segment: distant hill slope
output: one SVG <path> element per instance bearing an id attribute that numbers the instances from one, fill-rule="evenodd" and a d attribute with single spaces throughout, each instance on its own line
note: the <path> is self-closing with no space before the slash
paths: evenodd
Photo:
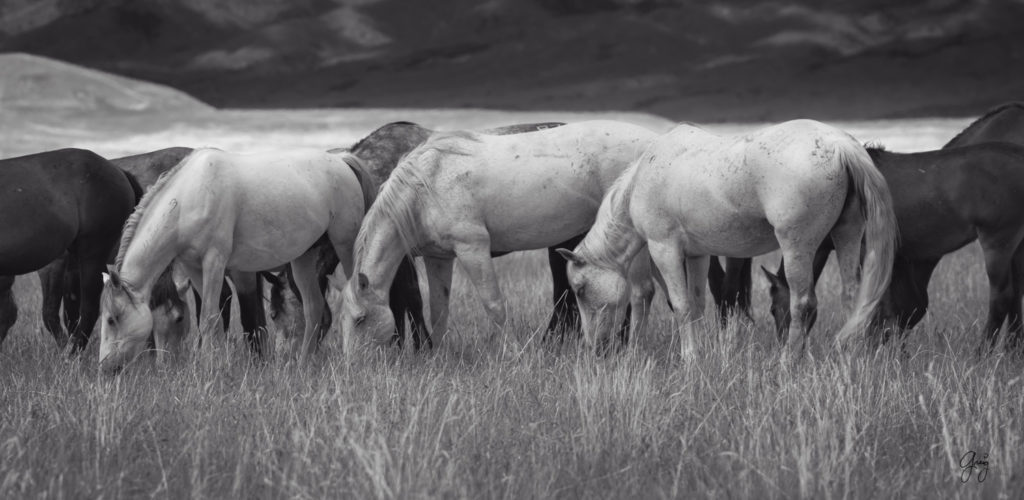
<path id="1" fill-rule="evenodd" d="M 250 107 L 401 106 L 432 107 L 497 107 L 519 109 L 624 109 L 658 113 L 682 120 L 774 120 L 792 117 L 859 118 L 945 114 L 973 114 L 997 102 L 1024 97 L 1024 2 L 1006 0 L 976 1 L 946 0 L 852 0 L 848 2 L 721 0 L 221 0 L 0 0 L 0 50 L 26 51 L 171 85 L 217 106 Z"/>
<path id="2" fill-rule="evenodd" d="M 11 54 L 0 54 L 0 109 L 36 110 L 40 109 L 70 111 L 153 111 L 210 109 L 208 105 L 180 91 L 165 86 L 114 75 L 39 56 L 15 53 Z"/>

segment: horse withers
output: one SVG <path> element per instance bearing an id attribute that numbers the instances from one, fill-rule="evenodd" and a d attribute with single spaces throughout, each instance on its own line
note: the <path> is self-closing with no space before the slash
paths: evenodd
<path id="1" fill-rule="evenodd" d="M 811 261 L 821 241 L 829 237 L 838 242 L 845 301 L 850 304 L 856 294 L 856 306 L 839 335 L 842 340 L 864 330 L 888 283 L 896 240 L 896 223 L 888 188 L 864 148 L 845 132 L 811 120 L 795 120 L 738 136 L 718 136 L 686 123 L 654 140 L 639 160 L 623 174 L 604 198 L 593 229 L 575 250 L 562 252 L 569 261 L 569 277 L 584 315 L 584 328 L 597 330 L 596 337 L 608 337 L 612 323 L 606 317 L 621 314 L 627 291 L 626 266 L 646 245 L 682 330 L 681 355 L 688 360 L 695 358 L 695 323 L 703 318 L 704 290 L 710 255 L 749 257 L 780 248 L 790 265 L 791 299 L 790 313 L 796 320 L 778 339 L 787 346 L 782 360 L 796 360 L 802 353 L 818 307 L 811 277 Z M 862 235 L 866 233 L 867 255 L 857 292 L 857 271 Z"/>

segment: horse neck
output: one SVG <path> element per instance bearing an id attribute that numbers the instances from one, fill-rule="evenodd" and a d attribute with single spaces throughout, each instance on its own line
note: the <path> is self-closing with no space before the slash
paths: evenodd
<path id="1" fill-rule="evenodd" d="M 395 222 L 385 217 L 381 217 L 376 221 L 364 220 L 364 228 L 372 228 L 372 233 L 367 233 L 367 237 L 357 252 L 356 272 L 365 274 L 369 281 L 371 289 L 380 296 L 387 297 L 391 283 L 403 258 L 406 254 L 405 245 Z"/>
<path id="2" fill-rule="evenodd" d="M 612 187 L 604 198 L 594 225 L 580 244 L 582 253 L 588 258 L 611 267 L 625 270 L 634 257 L 643 247 L 645 242 L 635 228 L 629 209 L 629 200 L 632 189 L 632 179 L 636 169 L 636 165 L 630 167 Z"/>
<path id="3" fill-rule="evenodd" d="M 162 273 L 172 262 L 177 255 L 176 241 L 178 233 L 176 227 L 168 228 L 169 224 L 153 224 L 152 217 L 166 218 L 171 210 L 159 210 L 159 213 L 144 213 L 125 251 L 118 270 L 122 278 L 130 284 L 142 300 L 148 301 L 154 285 Z M 155 200 L 150 209 L 167 206 Z"/>

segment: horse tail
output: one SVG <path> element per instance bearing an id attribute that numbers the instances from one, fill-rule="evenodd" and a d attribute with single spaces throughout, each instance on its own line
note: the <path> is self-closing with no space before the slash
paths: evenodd
<path id="1" fill-rule="evenodd" d="M 838 334 L 837 341 L 844 344 L 852 335 L 867 331 L 875 310 L 889 285 L 898 237 L 898 226 L 888 185 L 865 149 L 852 139 L 836 144 L 836 158 L 844 167 L 850 180 L 854 194 L 860 202 L 865 224 L 864 254 L 861 271 L 861 277 L 854 310 Z"/>

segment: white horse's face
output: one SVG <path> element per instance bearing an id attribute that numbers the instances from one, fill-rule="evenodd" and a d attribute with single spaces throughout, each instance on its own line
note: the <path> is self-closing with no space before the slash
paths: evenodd
<path id="1" fill-rule="evenodd" d="M 101 296 L 101 309 L 100 313 L 101 331 L 99 359 L 101 372 L 109 374 L 115 374 L 128 363 L 132 361 L 148 347 L 154 324 L 152 312 L 148 304 L 142 301 L 113 273 L 104 275 L 104 286 Z"/>
<path id="2" fill-rule="evenodd" d="M 344 289 L 341 311 L 341 327 L 344 335 L 349 335 L 358 342 L 368 341 L 374 344 L 382 345 L 390 343 L 395 331 L 395 322 L 386 298 L 380 296 L 370 288 L 367 277 L 360 272 L 354 279 L 349 280 Z"/>
<path id="3" fill-rule="evenodd" d="M 571 289 L 575 293 L 581 316 L 582 329 L 587 342 L 601 351 L 608 347 L 614 333 L 618 331 L 624 319 L 629 301 L 629 283 L 626 276 L 620 271 L 597 265 L 587 261 L 584 257 L 561 248 L 558 252 L 568 259 L 567 274 Z"/>

